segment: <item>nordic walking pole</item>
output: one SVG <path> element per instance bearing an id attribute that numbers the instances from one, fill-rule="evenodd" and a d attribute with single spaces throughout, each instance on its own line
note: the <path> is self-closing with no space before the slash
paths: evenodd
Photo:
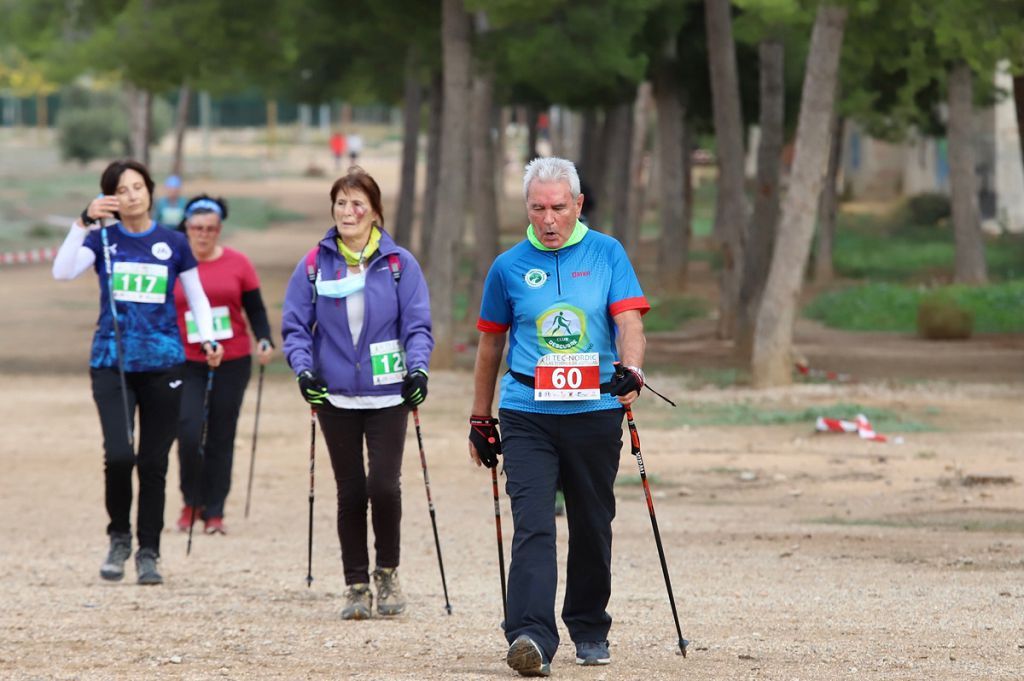
<path id="1" fill-rule="evenodd" d="M 309 470 L 310 474 L 310 482 L 308 498 L 309 504 L 308 535 L 308 563 L 306 581 L 309 588 L 313 582 L 312 570 L 313 525 L 314 503 L 314 489 L 315 454 L 316 412 L 315 408 L 311 408 L 310 413 L 311 417 L 310 421 L 311 429 L 310 460 Z"/>
<path id="2" fill-rule="evenodd" d="M 495 521 L 499 563 L 503 610 L 504 621 L 507 622 L 507 601 L 506 576 L 501 525 L 501 519 L 499 499 L 499 492 L 497 474 L 497 467 L 496 465 L 489 470 L 491 470 L 492 490 L 493 494 Z"/>
<path id="3" fill-rule="evenodd" d="M 245 519 L 249 517 L 251 493 L 252 492 L 253 476 L 256 451 L 260 410 L 263 384 L 265 369 L 265 365 L 261 364 L 259 374 L 256 409 L 251 451 L 250 465 L 249 469 L 247 490 L 244 514 Z"/>
<path id="4" fill-rule="evenodd" d="M 631 441 L 631 452 L 636 458 L 649 512 L 654 535 L 658 551 L 678 638 L 678 645 L 682 656 L 686 657 L 686 646 L 688 642 L 683 638 L 663 546 L 656 517 L 653 501 L 642 457 L 639 437 L 630 406 L 624 405 Z M 620 363 L 615 362 L 615 373 L 620 376 L 625 372 Z"/>
<path id="5" fill-rule="evenodd" d="M 198 473 L 196 477 L 195 494 L 191 508 L 191 512 L 186 555 L 189 557 L 192 545 L 193 529 L 196 518 L 196 510 L 202 495 L 202 479 L 205 455 L 205 449 L 208 431 L 210 395 L 212 391 L 215 368 L 209 367 L 207 373 L 207 377 L 203 405 L 203 418 L 199 448 L 199 464 Z"/>
<path id="6" fill-rule="evenodd" d="M 128 403 L 122 346 L 122 342 L 113 288 L 114 278 L 111 262 L 107 231 L 107 227 L 103 226 L 100 230 L 108 285 L 108 293 L 115 336 L 115 353 L 117 358 L 122 400 L 125 420 L 127 439 L 130 448 L 134 453 L 133 422 Z"/>
<path id="7" fill-rule="evenodd" d="M 425 486 L 429 512 L 431 520 L 441 576 L 447 614 L 451 616 L 452 610 L 449 600 L 436 520 L 436 514 L 431 494 L 429 478 L 418 412 L 417 407 L 412 408 L 418 445 Z"/>

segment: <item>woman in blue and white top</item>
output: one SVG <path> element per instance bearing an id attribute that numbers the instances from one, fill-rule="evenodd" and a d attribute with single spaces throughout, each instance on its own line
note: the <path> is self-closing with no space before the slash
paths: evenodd
<path id="1" fill-rule="evenodd" d="M 168 452 L 176 436 L 182 380 L 181 373 L 185 359 L 178 328 L 173 293 L 176 281 L 180 278 L 197 323 L 210 367 L 218 366 L 224 350 L 214 341 L 210 306 L 199 279 L 196 262 L 185 235 L 158 226 L 150 217 L 154 184 L 144 164 L 126 159 L 109 164 L 100 180 L 102 194 L 92 201 L 73 224 L 53 263 L 54 279 L 72 280 L 91 268 L 97 273 L 100 289 L 100 311 L 91 351 L 90 369 L 93 397 L 98 409 L 104 440 L 105 492 L 110 548 L 99 574 L 106 580 L 117 581 L 124 577 L 124 563 L 131 554 L 132 471 L 137 465 L 139 481 L 136 566 L 139 584 L 162 584 L 157 565 L 164 512 Z M 133 431 L 136 407 L 139 420 L 139 446 L 136 454 Z M 105 227 L 106 219 L 117 221 Z"/>

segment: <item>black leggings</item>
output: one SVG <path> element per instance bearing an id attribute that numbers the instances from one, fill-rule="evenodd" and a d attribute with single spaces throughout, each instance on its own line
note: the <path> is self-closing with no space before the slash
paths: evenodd
<path id="1" fill-rule="evenodd" d="M 184 390 L 178 427 L 178 450 L 180 477 L 180 488 L 186 505 L 202 507 L 201 518 L 224 517 L 224 505 L 230 488 L 237 423 L 245 392 L 251 373 L 251 357 L 245 357 L 223 362 L 215 370 L 210 398 L 206 445 L 201 460 L 199 451 L 202 435 L 208 367 L 204 362 L 186 362 L 184 373 Z M 201 488 L 197 483 L 201 474 Z"/>
<path id="2" fill-rule="evenodd" d="M 371 504 L 377 567 L 398 567 L 399 561 L 401 506 L 400 474 L 409 413 L 408 407 L 404 404 L 380 409 L 340 409 L 328 406 L 318 408 L 319 422 L 328 448 L 337 487 L 337 526 L 346 585 L 369 583 L 369 560 L 367 544 L 367 506 Z M 363 437 L 367 443 L 368 476 L 363 463 Z"/>
<path id="3" fill-rule="evenodd" d="M 150 548 L 159 552 L 165 502 L 165 488 L 169 449 L 174 440 L 182 390 L 181 365 L 164 370 L 151 372 L 125 372 L 129 413 L 133 415 L 138 408 L 139 431 L 136 437 L 138 448 L 137 456 L 128 440 L 119 374 L 116 368 L 90 369 L 92 392 L 99 414 L 104 441 L 105 487 L 105 502 L 110 521 L 107 528 L 108 533 L 131 533 L 130 514 L 132 499 L 132 469 L 137 466 L 139 482 L 137 521 L 137 535 L 140 548 Z"/>

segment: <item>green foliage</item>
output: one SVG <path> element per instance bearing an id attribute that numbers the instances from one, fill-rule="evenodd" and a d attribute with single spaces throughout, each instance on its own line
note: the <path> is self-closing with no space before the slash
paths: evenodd
<path id="1" fill-rule="evenodd" d="M 929 292 L 921 289 L 885 283 L 872 283 L 820 294 L 804 310 L 804 315 L 821 321 L 830 327 L 858 331 L 879 331 L 912 332 L 916 330 L 917 312 L 921 299 Z M 939 289 L 974 316 L 974 331 L 981 333 L 1016 333 L 1024 330 L 1024 279 L 1005 283 L 974 287 L 961 285 L 948 286 Z"/>
<path id="2" fill-rule="evenodd" d="M 644 317 L 644 329 L 648 332 L 667 331 L 677 329 L 688 320 L 705 317 L 708 313 L 709 305 L 705 299 L 686 296 L 660 298 L 656 297 L 651 299 L 651 309 Z"/>
<path id="3" fill-rule="evenodd" d="M 953 340 L 970 338 L 973 328 L 973 313 L 958 302 L 950 292 L 945 290 L 939 290 L 923 295 L 918 303 L 917 322 L 918 333 L 921 337 L 932 340 Z"/>
<path id="4" fill-rule="evenodd" d="M 951 201 L 947 195 L 940 193 L 923 193 L 908 198 L 906 202 L 907 221 L 912 225 L 931 226 L 939 225 L 940 221 L 951 217 Z"/>
<path id="5" fill-rule="evenodd" d="M 61 95 L 62 106 L 58 122 L 58 143 L 63 158 L 84 163 L 97 158 L 124 154 L 129 147 L 130 127 L 127 113 L 118 90 L 89 89 L 73 86 L 65 89 Z M 161 98 L 154 98 L 150 131 L 150 143 L 157 143 L 171 126 L 173 114 L 168 103 Z"/>
<path id="6" fill-rule="evenodd" d="M 264 199 L 249 197 L 234 197 L 229 199 L 230 203 L 229 218 L 226 223 L 226 227 L 232 230 L 237 228 L 262 230 L 276 222 L 295 221 L 305 219 L 304 214 L 284 209 L 271 202 Z"/>

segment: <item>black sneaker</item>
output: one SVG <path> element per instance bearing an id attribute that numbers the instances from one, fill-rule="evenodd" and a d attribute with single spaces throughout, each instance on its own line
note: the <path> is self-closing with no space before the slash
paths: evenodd
<path id="1" fill-rule="evenodd" d="M 532 677 L 545 677 L 550 676 L 550 662 L 545 661 L 543 653 L 536 642 L 526 635 L 520 635 L 510 646 L 507 654 L 506 661 L 509 667 L 518 672 L 521 676 Z"/>
<path id="2" fill-rule="evenodd" d="M 150 548 L 142 548 L 136 554 L 135 558 L 137 573 L 137 583 L 141 585 L 155 585 L 162 584 L 163 579 L 157 569 L 157 564 L 159 557 L 156 551 Z"/>
<path id="3" fill-rule="evenodd" d="M 576 664 L 586 666 L 606 665 L 610 663 L 610 659 L 609 646 L 607 641 L 600 641 L 598 642 L 584 642 L 576 643 Z"/>
<path id="4" fill-rule="evenodd" d="M 125 571 L 124 564 L 131 555 L 131 547 L 132 537 L 130 533 L 111 533 L 110 538 L 110 547 L 106 558 L 100 569 L 100 576 L 104 579 L 110 581 L 120 581 L 124 576 Z"/>

